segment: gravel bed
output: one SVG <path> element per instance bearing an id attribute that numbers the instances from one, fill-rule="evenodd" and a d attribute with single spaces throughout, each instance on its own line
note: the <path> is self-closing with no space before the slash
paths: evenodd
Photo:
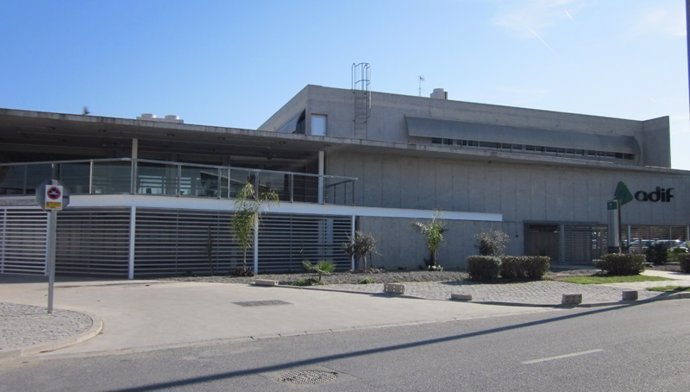
<path id="1" fill-rule="evenodd" d="M 77 312 L 55 309 L 53 314 L 48 314 L 45 307 L 5 303 L 0 302 L 0 352 L 13 349 L 31 346 L 36 344 L 62 340 L 80 334 L 91 328 L 93 321 L 90 316 Z"/>
<path id="2" fill-rule="evenodd" d="M 341 272 L 331 275 L 324 275 L 322 278 L 322 283 L 327 285 L 334 284 L 356 284 L 364 280 L 369 280 L 374 283 L 415 282 L 444 281 L 454 281 L 466 279 L 468 276 L 466 272 L 452 271 L 379 271 L 381 272 L 363 273 Z M 255 277 L 217 276 L 178 277 L 166 278 L 166 280 L 203 282 L 232 283 L 252 283 L 256 278 L 277 280 L 282 284 L 291 284 L 295 282 L 303 281 L 316 278 L 315 274 L 261 274 Z"/>

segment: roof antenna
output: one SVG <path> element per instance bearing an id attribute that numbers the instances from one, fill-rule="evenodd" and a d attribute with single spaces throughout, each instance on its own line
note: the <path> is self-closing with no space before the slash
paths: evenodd
<path id="1" fill-rule="evenodd" d="M 82 115 L 84 115 L 85 116 L 90 114 L 90 112 L 88 108 L 88 106 L 84 106 L 83 109 Z"/>
<path id="2" fill-rule="evenodd" d="M 422 94 L 422 82 L 426 81 L 425 80 L 423 75 L 419 75 L 418 77 L 419 83 L 419 95 L 421 98 Z"/>

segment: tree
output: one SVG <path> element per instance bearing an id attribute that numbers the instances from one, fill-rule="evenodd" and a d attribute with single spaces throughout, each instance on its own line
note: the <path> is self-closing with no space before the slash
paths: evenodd
<path id="1" fill-rule="evenodd" d="M 439 270 L 441 267 L 438 262 L 438 250 L 444 241 L 444 236 L 443 234 L 446 230 L 444 223 L 440 218 L 440 213 L 436 212 L 429 223 L 417 222 L 413 222 L 413 227 L 417 229 L 425 237 L 427 248 L 430 253 L 429 258 L 424 260 L 430 270 Z"/>
<path id="2" fill-rule="evenodd" d="M 357 263 L 357 269 L 363 272 L 368 271 L 369 267 L 367 263 L 367 256 L 376 253 L 376 241 L 372 234 L 365 233 L 357 231 L 355 234 L 354 238 L 348 236 L 348 242 L 343 244 L 344 250 L 347 255 L 351 257 L 354 256 Z"/>
<path id="3" fill-rule="evenodd" d="M 277 193 L 270 190 L 265 192 L 257 193 L 254 188 L 252 182 L 247 182 L 235 196 L 235 212 L 232 218 L 231 223 L 232 230 L 235 238 L 243 252 L 243 274 L 248 274 L 247 261 L 247 250 L 254 245 L 254 231 L 258 226 L 260 217 L 265 204 L 275 202 L 277 203 L 279 199 Z"/>

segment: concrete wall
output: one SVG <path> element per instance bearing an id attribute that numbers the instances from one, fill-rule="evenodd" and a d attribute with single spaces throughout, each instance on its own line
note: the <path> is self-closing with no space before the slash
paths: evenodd
<path id="1" fill-rule="evenodd" d="M 327 154 L 327 174 L 357 177 L 355 196 L 355 205 L 497 213 L 503 214 L 505 221 L 606 222 L 606 201 L 612 198 L 618 182 L 623 181 L 633 194 L 638 191 L 653 192 L 657 186 L 664 189 L 673 188 L 673 197 L 670 202 L 644 202 L 635 200 L 623 208 L 624 224 L 687 225 L 690 221 L 690 176 L 681 172 L 649 172 L 617 169 L 564 167 L 555 165 L 540 165 L 445 159 L 432 159 L 390 154 L 371 154 L 334 151 Z"/>
<path id="2" fill-rule="evenodd" d="M 556 132 L 569 132 L 568 137 L 573 137 L 573 132 L 613 136 L 630 136 L 636 139 L 642 150 L 642 157 L 635 163 L 642 165 L 670 167 L 669 124 L 667 117 L 646 121 L 640 121 L 576 114 L 483 104 L 372 92 L 371 97 L 371 113 L 368 120 L 366 140 L 400 143 L 430 143 L 430 141 L 408 137 L 405 116 L 418 117 L 524 128 L 525 144 L 540 144 L 530 136 L 529 129 L 538 129 Z M 327 137 L 355 138 L 353 121 L 354 115 L 354 96 L 352 91 L 309 85 L 264 124 L 260 129 L 277 131 L 302 110 L 306 110 L 307 135 L 311 121 L 310 114 L 324 114 L 328 116 Z"/>
<path id="3" fill-rule="evenodd" d="M 388 269 L 400 269 L 415 270 L 425 267 L 424 259 L 429 256 L 424 237 L 411 224 L 415 221 L 411 219 L 381 218 L 362 217 L 359 220 L 359 230 L 369 233 L 373 233 L 377 241 L 378 255 L 374 255 L 371 259 L 373 267 L 384 267 Z M 498 223 L 458 221 L 445 221 L 447 231 L 444 233 L 445 241 L 439 251 L 439 263 L 446 269 L 464 269 L 466 257 L 476 253 L 474 236 L 483 231 L 494 229 L 501 229 L 512 234 L 511 225 L 505 225 Z M 522 239 L 518 238 L 511 242 L 510 252 L 514 254 L 522 252 Z"/>
<path id="4" fill-rule="evenodd" d="M 646 202 L 635 200 L 621 208 L 623 225 L 690 225 L 690 176 L 684 173 L 645 172 L 637 170 L 579 168 L 547 165 L 418 158 L 400 155 L 353 153 L 336 151 L 326 154 L 326 173 L 357 177 L 355 205 L 495 213 L 503 213 L 504 221 L 500 227 L 511 235 L 510 253 L 522 254 L 524 244 L 524 226 L 525 222 L 590 223 L 607 224 L 606 201 L 612 198 L 618 182 L 623 181 L 634 195 L 637 191 L 655 192 L 657 186 L 664 189 L 673 188 L 671 202 Z M 413 250 L 418 239 L 409 222 L 378 218 L 362 218 L 362 229 L 374 232 L 387 254 L 409 269 L 422 259 L 424 251 Z M 476 224 L 455 222 L 450 224 L 449 241 L 445 256 L 457 263 L 473 251 L 474 237 L 481 228 Z"/>
<path id="5" fill-rule="evenodd" d="M 642 155 L 641 164 L 646 166 L 671 167 L 670 138 L 670 122 L 669 117 L 663 117 L 642 122 L 643 128 L 642 134 L 639 138 L 641 142 Z"/>

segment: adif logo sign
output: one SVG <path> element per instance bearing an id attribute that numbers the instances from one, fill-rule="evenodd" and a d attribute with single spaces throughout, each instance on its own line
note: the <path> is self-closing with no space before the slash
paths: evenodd
<path id="1" fill-rule="evenodd" d="M 641 190 L 634 193 L 634 199 L 641 202 L 670 202 L 674 196 L 672 192 L 674 188 L 664 188 L 656 186 L 655 190 L 649 192 Z M 615 191 L 614 198 L 619 201 L 621 205 L 625 204 L 633 200 L 633 195 L 623 182 L 619 182 Z"/>

